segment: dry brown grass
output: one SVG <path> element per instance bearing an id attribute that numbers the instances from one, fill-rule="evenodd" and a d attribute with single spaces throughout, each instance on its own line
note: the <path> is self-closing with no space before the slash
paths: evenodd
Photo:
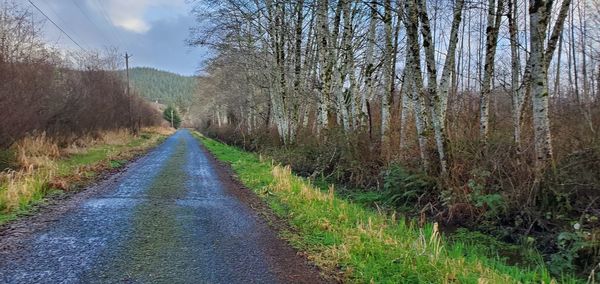
<path id="1" fill-rule="evenodd" d="M 150 127 L 146 127 L 142 129 L 143 132 L 147 132 L 154 133 L 161 135 L 167 136 L 173 134 L 175 131 L 176 130 L 170 127 L 160 126 L 152 126 Z"/>
<path id="2" fill-rule="evenodd" d="M 43 193 L 47 186 L 47 181 L 52 180 L 57 171 L 55 166 L 41 169 L 34 172 L 30 171 L 12 171 L 0 173 L 0 180 L 3 184 L 0 188 L 0 212 L 11 212 L 17 209 L 20 205 L 28 203 L 29 200 L 33 199 L 34 195 Z"/>
<path id="3" fill-rule="evenodd" d="M 0 173 L 0 211 L 12 211 L 19 207 L 19 205 L 32 199 L 34 195 L 44 191 L 45 181 L 50 180 L 56 175 L 57 171 L 56 159 L 60 157 L 61 153 L 59 148 L 56 142 L 42 133 L 41 135 L 28 137 L 24 138 L 13 145 L 13 150 L 16 154 L 16 161 L 19 168 Z"/>
<path id="4" fill-rule="evenodd" d="M 94 134 L 90 134 L 84 135 L 75 139 L 66 146 L 60 149 L 61 155 L 68 155 L 81 153 L 86 151 L 89 147 L 100 144 L 115 145 L 123 145 L 131 141 L 132 135 L 129 129 L 123 128 L 122 129 L 106 131 Z M 145 133 L 157 134 L 161 136 L 168 136 L 174 133 L 176 131 L 169 127 L 156 126 L 154 127 L 144 127 L 140 132 Z"/>
<path id="5" fill-rule="evenodd" d="M 127 129 L 117 129 L 119 130 L 106 131 L 99 134 L 99 138 L 97 142 L 98 143 L 99 142 L 110 145 L 122 145 L 127 143 L 131 140 L 132 136 L 129 130 Z"/>
<path id="6" fill-rule="evenodd" d="M 40 168 L 44 168 L 51 167 L 54 160 L 60 156 L 60 151 L 57 143 L 50 138 L 48 138 L 44 132 L 40 136 L 26 137 L 14 144 L 14 148 L 19 166 L 27 171 L 31 171 Z"/>

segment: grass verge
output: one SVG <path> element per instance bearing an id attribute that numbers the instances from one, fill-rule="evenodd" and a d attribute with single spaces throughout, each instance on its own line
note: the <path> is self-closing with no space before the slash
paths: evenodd
<path id="1" fill-rule="evenodd" d="M 277 215 L 286 219 L 296 230 L 283 235 L 294 246 L 307 254 L 309 258 L 327 274 L 345 281 L 364 283 L 370 282 L 383 283 L 577 283 L 576 279 L 566 276 L 561 279 L 553 279 L 542 262 L 528 267 L 519 267 L 508 265 L 500 259 L 486 256 L 485 247 L 474 243 L 448 242 L 440 233 L 436 224 L 430 224 L 420 227 L 414 222 L 392 214 L 379 213 L 336 196 L 333 185 L 324 191 L 313 185 L 306 179 L 293 175 L 289 167 L 274 165 L 272 161 L 266 161 L 256 154 L 246 152 L 194 133 L 204 146 L 220 160 L 229 163 L 242 182 L 265 200 Z"/>
<path id="2" fill-rule="evenodd" d="M 156 145 L 168 135 L 169 131 L 157 128 L 147 128 L 138 136 L 134 136 L 125 130 L 105 132 L 99 134 L 94 137 L 88 136 L 78 139 L 69 145 L 61 147 L 54 141 L 43 135 L 25 138 L 17 143 L 11 150 L 14 154 L 17 168 L 0 172 L 0 225 L 14 219 L 18 216 L 29 213 L 33 205 L 43 202 L 44 198 L 50 195 L 61 194 L 79 187 L 87 183 L 100 173 L 118 168 L 137 155 Z"/>

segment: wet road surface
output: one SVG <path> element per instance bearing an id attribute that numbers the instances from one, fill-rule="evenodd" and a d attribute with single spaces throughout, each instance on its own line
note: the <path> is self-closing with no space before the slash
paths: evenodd
<path id="1" fill-rule="evenodd" d="M 247 283 L 320 282 L 318 272 L 306 264 L 288 248 L 287 254 L 279 254 L 269 247 L 276 234 L 245 204 L 233 195 L 218 175 L 211 159 L 187 130 L 180 130 L 155 149 L 131 165 L 116 177 L 104 181 L 73 201 L 61 212 L 52 217 L 42 216 L 32 226 L 25 221 L 0 235 L 0 283 Z M 306 266 L 288 273 L 291 258 L 295 266 Z"/>

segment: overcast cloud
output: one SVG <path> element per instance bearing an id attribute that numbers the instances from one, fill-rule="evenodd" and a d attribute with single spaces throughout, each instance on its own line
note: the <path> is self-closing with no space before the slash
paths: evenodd
<path id="1" fill-rule="evenodd" d="M 131 66 L 147 66 L 187 75 L 195 74 L 199 63 L 204 57 L 205 52 L 198 48 L 190 48 L 184 43 L 189 34 L 189 29 L 194 23 L 194 19 L 189 13 L 190 8 L 184 0 L 31 0 L 42 10 L 86 49 L 101 49 L 115 46 L 132 54 Z M 51 42 L 61 47 L 71 49 L 78 48 L 50 23 L 46 23 L 44 30 L 46 38 Z M 36 11 L 36 15 L 42 20 L 43 16 Z"/>

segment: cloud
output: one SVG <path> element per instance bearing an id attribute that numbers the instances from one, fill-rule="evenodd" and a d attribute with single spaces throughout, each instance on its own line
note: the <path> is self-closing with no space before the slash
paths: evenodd
<path id="1" fill-rule="evenodd" d="M 107 12 L 113 25 L 131 32 L 143 34 L 149 31 L 152 27 L 153 21 L 176 17 L 186 12 L 185 0 L 107 0 Z"/>
<path id="2" fill-rule="evenodd" d="M 124 28 L 124 29 L 138 33 L 145 33 L 149 30 L 151 26 L 148 23 L 141 19 L 135 18 L 128 18 L 120 20 L 119 20 L 115 22 L 116 26 Z"/>

